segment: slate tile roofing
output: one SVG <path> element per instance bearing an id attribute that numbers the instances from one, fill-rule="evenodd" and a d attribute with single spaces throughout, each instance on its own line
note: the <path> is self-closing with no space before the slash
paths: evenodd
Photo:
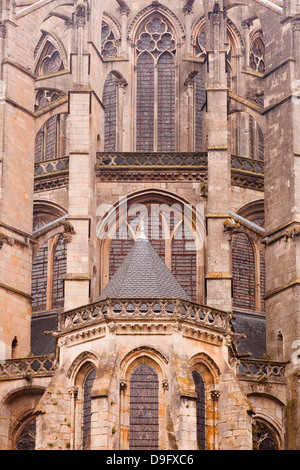
<path id="1" fill-rule="evenodd" d="M 187 300 L 192 300 L 167 267 L 144 234 L 142 229 L 140 235 L 123 262 L 101 294 L 98 300 L 102 300 L 108 297 L 117 298 L 181 298 Z"/>

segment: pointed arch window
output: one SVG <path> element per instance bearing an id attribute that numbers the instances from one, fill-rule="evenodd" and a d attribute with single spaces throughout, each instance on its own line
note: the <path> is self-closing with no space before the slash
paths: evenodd
<path id="1" fill-rule="evenodd" d="M 104 150 L 108 152 L 116 152 L 117 134 L 117 78 L 111 71 L 107 77 L 104 84 L 103 97 L 103 103 L 105 111 L 104 141 Z"/>
<path id="2" fill-rule="evenodd" d="M 203 80 L 200 73 L 197 73 L 194 84 L 195 84 L 194 100 L 195 114 L 195 151 L 199 151 L 199 152 L 203 151 L 203 109 L 205 101 L 205 89 Z"/>
<path id="3" fill-rule="evenodd" d="M 198 371 L 194 370 L 192 373 L 195 385 L 195 388 L 197 396 L 196 406 L 197 426 L 197 442 L 199 450 L 206 450 L 206 412 L 205 385 L 204 381 L 202 377 Z"/>
<path id="4" fill-rule="evenodd" d="M 96 369 L 92 368 L 87 374 L 84 381 L 83 386 L 83 398 L 82 421 L 82 450 L 86 450 L 90 448 L 90 443 L 91 421 L 92 416 L 91 401 L 91 392 L 95 378 L 96 374 Z"/>
<path id="5" fill-rule="evenodd" d="M 141 364 L 132 373 L 130 381 L 130 427 L 129 442 L 130 450 L 159 450 L 159 382 L 157 373 L 149 364 Z"/>
<path id="6" fill-rule="evenodd" d="M 101 38 L 101 52 L 103 57 L 106 58 L 113 58 L 117 56 L 117 44 L 115 36 L 112 30 L 109 25 L 105 22 L 102 23 Z"/>
<path id="7" fill-rule="evenodd" d="M 272 451 L 280 449 L 280 441 L 277 433 L 273 427 L 268 423 L 264 422 L 263 420 L 257 419 L 253 427 L 253 450 L 270 450 Z"/>
<path id="8" fill-rule="evenodd" d="M 264 73 L 265 71 L 265 48 L 262 36 L 263 35 L 259 32 L 254 35 L 254 36 L 251 43 L 250 50 L 250 67 L 254 70 L 258 72 Z"/>
<path id="9" fill-rule="evenodd" d="M 248 236 L 243 233 L 239 233 L 234 236 L 232 243 L 232 261 L 233 283 L 233 303 L 234 307 L 255 310 L 255 265 L 254 254 L 251 242 Z"/>
<path id="10" fill-rule="evenodd" d="M 45 124 L 41 127 L 36 136 L 35 141 L 35 150 L 34 159 L 35 163 L 51 160 L 62 157 L 66 154 L 67 147 L 67 143 L 66 131 L 67 125 L 66 121 L 67 119 L 66 115 L 63 114 L 59 115 L 55 115 L 48 119 Z"/>
<path id="11" fill-rule="evenodd" d="M 66 258 L 67 254 L 66 242 L 63 235 L 57 235 L 45 242 L 38 252 L 33 262 L 32 275 L 32 283 L 31 294 L 33 298 L 32 305 L 32 311 L 35 312 L 39 311 L 63 308 L 64 302 L 64 279 L 66 272 Z"/>
<path id="12" fill-rule="evenodd" d="M 143 151 L 147 152 L 156 151 L 175 151 L 176 144 L 175 139 L 175 93 L 176 67 L 175 63 L 176 47 L 174 36 L 167 22 L 161 16 L 154 16 L 146 22 L 139 32 L 137 43 L 137 107 L 136 130 L 136 141 L 137 151 Z"/>
<path id="13" fill-rule="evenodd" d="M 17 450 L 21 450 L 26 451 L 35 450 L 36 436 L 36 419 L 35 417 L 31 417 L 25 422 L 18 433 L 16 440 L 15 449 Z"/>
<path id="14" fill-rule="evenodd" d="M 38 76 L 42 75 L 46 75 L 58 72 L 59 71 L 64 70 L 64 65 L 62 57 L 56 46 L 49 40 L 46 40 L 45 44 L 39 59 L 35 74 Z"/>
<path id="15" fill-rule="evenodd" d="M 145 202 L 145 204 L 133 204 L 128 207 L 127 214 L 123 214 L 120 224 L 112 238 L 110 246 L 109 259 L 109 265 L 107 271 L 107 277 L 111 278 L 120 266 L 132 247 L 134 243 L 135 238 L 138 234 L 141 220 L 143 220 L 145 228 L 145 232 L 152 246 L 193 301 L 196 301 L 197 295 L 197 257 L 196 244 L 194 240 L 192 232 L 183 219 L 182 207 L 179 205 L 170 206 L 158 203 L 151 203 Z"/>

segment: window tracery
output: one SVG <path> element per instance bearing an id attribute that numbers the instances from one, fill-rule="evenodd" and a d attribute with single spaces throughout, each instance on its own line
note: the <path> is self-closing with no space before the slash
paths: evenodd
<path id="1" fill-rule="evenodd" d="M 104 22 L 102 23 L 101 38 L 101 52 L 103 57 L 106 58 L 112 58 L 117 56 L 118 49 L 117 48 L 117 42 L 114 34 L 112 30 L 108 24 Z"/>
<path id="2" fill-rule="evenodd" d="M 145 233 L 153 247 L 161 258 L 166 264 L 174 276 L 185 290 L 192 300 L 196 301 L 197 289 L 196 275 L 197 271 L 197 261 L 196 244 L 189 227 L 183 220 L 181 209 L 180 207 L 174 208 L 158 204 L 144 204 L 129 206 L 126 217 L 123 216 L 118 228 L 111 241 L 109 257 L 109 278 L 111 278 L 122 263 L 133 245 L 135 239 L 139 233 L 140 223 L 143 219 Z"/>
<path id="3" fill-rule="evenodd" d="M 64 64 L 60 53 L 53 43 L 47 40 L 42 53 L 40 57 L 36 71 L 36 75 L 46 75 L 60 71 L 64 69 Z"/>
<path id="4" fill-rule="evenodd" d="M 36 102 L 35 109 L 36 111 L 42 109 L 47 106 L 51 104 L 61 98 L 62 94 L 53 90 L 48 90 L 44 89 L 39 91 L 38 92 L 36 96 Z"/>
<path id="5" fill-rule="evenodd" d="M 139 33 L 136 45 L 137 57 L 137 133 L 136 138 L 138 151 L 175 151 L 175 64 L 174 57 L 176 53 L 176 42 L 173 34 L 168 24 L 162 17 L 155 15 L 144 24 Z"/>
<path id="6" fill-rule="evenodd" d="M 250 67 L 254 70 L 258 72 L 264 73 L 265 71 L 265 48 L 263 40 L 261 36 L 261 34 L 257 35 L 256 34 L 252 40 L 252 41 L 250 49 Z"/>
<path id="7" fill-rule="evenodd" d="M 36 432 L 36 421 L 35 417 L 32 417 L 26 421 L 23 425 L 18 433 L 16 440 L 15 447 L 16 450 L 20 450 L 24 451 L 35 450 Z"/>
<path id="8" fill-rule="evenodd" d="M 197 428 L 197 442 L 199 450 L 206 450 L 206 434 L 205 430 L 206 422 L 206 415 L 205 384 L 203 379 L 199 372 L 194 369 L 192 373 L 194 379 L 195 387 L 197 395 L 196 406 Z"/>
<path id="9" fill-rule="evenodd" d="M 254 424 L 253 429 L 253 450 L 279 450 L 280 446 L 279 445 L 279 440 L 277 434 L 273 428 L 268 424 L 267 424 L 262 420 L 257 419 Z"/>
<path id="10" fill-rule="evenodd" d="M 38 252 L 33 262 L 32 273 L 32 287 L 31 294 L 33 298 L 32 305 L 32 312 L 62 308 L 64 304 L 64 286 L 63 288 L 64 277 L 66 273 L 66 242 L 64 239 L 63 235 L 56 235 L 44 243 Z"/>

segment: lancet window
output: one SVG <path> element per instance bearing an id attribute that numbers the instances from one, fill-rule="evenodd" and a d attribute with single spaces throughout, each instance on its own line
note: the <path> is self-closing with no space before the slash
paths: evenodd
<path id="1" fill-rule="evenodd" d="M 141 364 L 132 372 L 130 380 L 130 407 L 129 444 L 130 450 L 157 450 L 159 447 L 159 382 L 157 373 L 149 364 Z"/>
<path id="2" fill-rule="evenodd" d="M 64 69 L 63 61 L 60 53 L 53 43 L 51 41 L 47 40 L 38 63 L 36 70 L 36 75 L 46 75 L 60 71 Z"/>
<path id="3" fill-rule="evenodd" d="M 62 308 L 64 304 L 64 277 L 66 273 L 66 246 L 65 241 L 62 235 L 56 235 L 43 244 L 36 256 L 33 263 L 32 274 L 32 289 L 31 294 L 33 298 L 32 305 L 32 312 Z"/>
<path id="4" fill-rule="evenodd" d="M 62 95 L 62 93 L 57 92 L 53 90 L 49 90 L 43 89 L 38 92 L 36 96 L 36 102 L 35 109 L 36 111 L 42 109 L 58 100 Z"/>
<path id="5" fill-rule="evenodd" d="M 175 68 L 176 42 L 173 34 L 167 22 L 161 16 L 154 16 L 146 22 L 140 31 L 136 46 L 137 54 L 137 107 L 136 130 L 136 142 L 137 150 L 146 152 L 157 151 L 175 151 L 176 144 L 175 139 L 175 85 L 176 75 Z"/>
<path id="6" fill-rule="evenodd" d="M 66 154 L 66 116 L 62 114 L 60 115 L 55 115 L 48 119 L 45 124 L 41 127 L 36 136 L 35 141 L 35 150 L 34 159 L 35 163 L 43 161 L 51 160 L 62 157 Z"/>
<path id="7" fill-rule="evenodd" d="M 82 449 L 85 450 L 89 449 L 90 445 L 91 419 L 92 414 L 91 409 L 91 392 L 93 384 L 95 379 L 96 373 L 96 369 L 91 369 L 87 374 L 84 381 L 83 386 L 83 398 L 82 421 Z"/>
<path id="8" fill-rule="evenodd" d="M 104 142 L 104 150 L 108 152 L 116 152 L 117 132 L 117 79 L 115 75 L 111 72 L 107 77 L 104 85 L 103 96 L 103 103 L 105 110 Z"/>
<path id="9" fill-rule="evenodd" d="M 36 432 L 36 419 L 35 417 L 31 417 L 23 424 L 17 435 L 15 445 L 15 449 L 18 450 L 24 450 L 26 451 L 35 450 Z"/>
<path id="10" fill-rule="evenodd" d="M 141 220 L 143 220 L 145 228 L 145 233 L 151 244 L 161 258 L 166 264 L 174 276 L 185 290 L 192 300 L 196 300 L 197 281 L 196 283 L 197 264 L 196 245 L 190 229 L 184 221 L 183 212 L 179 205 L 174 207 L 157 203 L 151 204 L 146 203 L 129 207 L 128 212 L 122 219 L 118 228 L 111 241 L 109 261 L 109 277 L 111 278 L 124 260 L 133 245 L 135 237 L 138 235 Z"/>

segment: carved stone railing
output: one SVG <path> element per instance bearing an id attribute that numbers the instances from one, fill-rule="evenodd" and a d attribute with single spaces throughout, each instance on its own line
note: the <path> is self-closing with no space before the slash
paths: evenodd
<path id="1" fill-rule="evenodd" d="M 35 177 L 39 177 L 52 174 L 64 172 L 68 171 L 69 167 L 69 158 L 67 155 L 66 157 L 60 158 L 53 160 L 44 161 L 36 163 L 35 162 L 34 171 Z"/>
<path id="2" fill-rule="evenodd" d="M 24 378 L 28 380 L 35 377 L 45 377 L 54 375 L 55 372 L 58 366 L 57 359 L 55 354 L 50 354 L 43 356 L 30 356 L 25 358 L 15 359 L 11 359 L 0 361 L 0 381 L 21 379 Z"/>
<path id="3" fill-rule="evenodd" d="M 255 379 L 284 378 L 285 374 L 285 363 L 266 360 L 246 359 L 242 359 L 239 363 L 238 371 L 239 375 L 252 380 Z"/>
<path id="4" fill-rule="evenodd" d="M 194 153 L 190 152 L 186 153 L 175 152 L 167 153 L 138 153 L 130 152 L 121 153 L 114 152 L 110 153 L 97 153 L 97 161 L 96 165 L 104 167 L 106 166 L 139 167 L 179 167 L 207 166 L 207 153 L 202 152 Z"/>
<path id="5" fill-rule="evenodd" d="M 61 313 L 59 317 L 59 331 L 62 333 L 97 323 L 103 321 L 117 321 L 122 319 L 135 321 L 140 319 L 145 321 L 160 320 L 164 319 L 174 321 L 176 320 L 189 321 L 200 326 L 208 328 L 223 333 L 227 332 L 229 325 L 229 314 L 225 312 L 180 299 L 156 299 L 152 298 L 144 299 L 117 299 L 107 298 L 107 299 L 67 312 Z"/>
<path id="6" fill-rule="evenodd" d="M 235 155 L 231 156 L 231 166 L 232 170 L 236 170 L 254 174 L 259 175 L 263 175 L 264 173 L 264 162 L 260 160 L 256 160 L 249 158 L 238 156 L 233 156 Z"/>

